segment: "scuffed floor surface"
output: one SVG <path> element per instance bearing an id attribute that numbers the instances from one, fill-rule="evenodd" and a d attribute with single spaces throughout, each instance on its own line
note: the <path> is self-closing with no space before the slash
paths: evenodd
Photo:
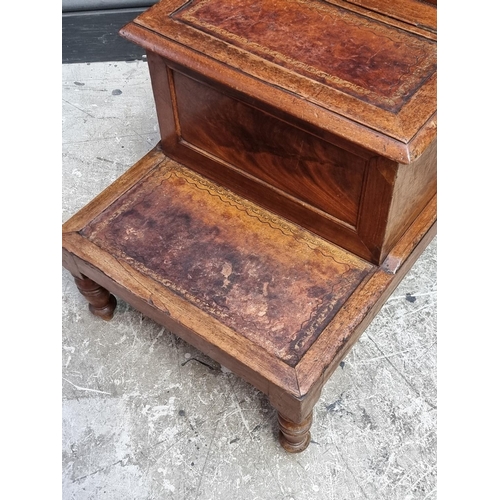
<path id="1" fill-rule="evenodd" d="M 120 300 L 112 322 L 103 322 L 90 314 L 69 273 L 63 269 L 62 373 L 63 409 L 62 436 L 62 487 L 64 500 L 151 500 L 155 499 L 330 500 L 434 500 L 436 496 L 436 238 L 411 270 L 327 384 L 315 408 L 311 444 L 303 454 L 289 455 L 278 445 L 276 415 L 264 395 Z M 63 222 L 69 218 L 155 145 L 159 137 L 146 62 L 63 65 Z"/>

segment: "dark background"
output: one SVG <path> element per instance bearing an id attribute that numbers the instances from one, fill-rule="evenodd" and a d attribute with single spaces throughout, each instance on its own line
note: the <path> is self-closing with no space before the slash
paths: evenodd
<path id="1" fill-rule="evenodd" d="M 118 34 L 119 29 L 132 20 L 139 14 L 158 1 L 156 0 L 62 0 L 62 63 L 69 63 L 134 60 L 142 58 L 145 54 L 144 49 L 122 38 Z"/>

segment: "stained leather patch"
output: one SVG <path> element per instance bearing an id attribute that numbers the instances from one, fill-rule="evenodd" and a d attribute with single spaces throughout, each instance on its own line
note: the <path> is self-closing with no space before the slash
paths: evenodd
<path id="1" fill-rule="evenodd" d="M 269 0 L 234 0 L 230 2 L 221 2 L 214 0 L 195 0 L 173 14 L 172 18 L 183 22 L 197 29 L 277 64 L 282 67 L 358 98 L 395 114 L 405 104 L 436 70 L 436 44 L 432 41 L 328 3 L 316 0 L 297 0 L 292 3 Z"/>
<path id="2" fill-rule="evenodd" d="M 295 366 L 342 305 L 373 266 L 291 223 L 239 197 L 176 163 L 167 160 L 118 199 L 81 231 L 86 238 L 169 289 L 291 366 Z"/>

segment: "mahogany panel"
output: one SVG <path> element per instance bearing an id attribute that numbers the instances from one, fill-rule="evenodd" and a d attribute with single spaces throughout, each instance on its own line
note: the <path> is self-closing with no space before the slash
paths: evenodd
<path id="1" fill-rule="evenodd" d="M 353 226 L 357 220 L 366 160 L 319 139 L 266 113 L 227 96 L 178 72 L 174 72 L 177 108 L 182 139 L 196 146 L 305 202 Z"/>

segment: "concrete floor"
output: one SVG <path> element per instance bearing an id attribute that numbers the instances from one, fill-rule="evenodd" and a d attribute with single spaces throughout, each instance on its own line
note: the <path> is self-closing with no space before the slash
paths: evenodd
<path id="1" fill-rule="evenodd" d="M 275 412 L 261 393 L 120 300 L 113 320 L 105 323 L 90 314 L 69 273 L 63 269 L 62 346 L 62 487 L 64 500 L 182 499 L 307 500 L 312 499 L 429 500 L 436 499 L 436 238 L 417 262 L 324 388 L 315 409 L 312 431 L 313 441 L 305 452 L 290 456 L 278 445 Z M 63 221 L 67 220 L 157 143 L 159 137 L 146 62 L 130 62 L 63 65 Z"/>

